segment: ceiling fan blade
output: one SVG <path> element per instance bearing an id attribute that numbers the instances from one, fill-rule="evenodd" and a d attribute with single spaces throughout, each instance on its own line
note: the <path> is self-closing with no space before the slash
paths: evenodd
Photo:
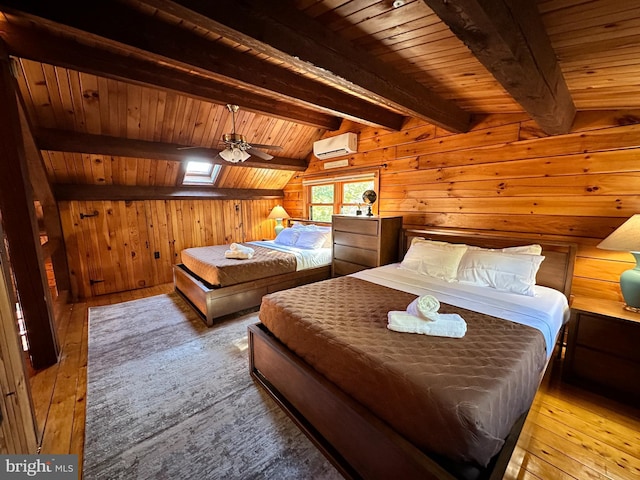
<path id="1" fill-rule="evenodd" d="M 247 153 L 265 160 L 270 160 L 274 157 L 273 156 L 256 148 L 252 145 L 251 148 L 246 149 Z"/>
<path id="2" fill-rule="evenodd" d="M 279 151 L 283 149 L 283 147 L 274 145 L 258 144 L 251 143 L 251 146 L 256 148 L 260 148 L 262 149 Z"/>

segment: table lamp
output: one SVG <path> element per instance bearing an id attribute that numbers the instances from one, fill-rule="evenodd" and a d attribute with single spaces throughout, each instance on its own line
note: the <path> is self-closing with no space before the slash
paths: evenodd
<path id="1" fill-rule="evenodd" d="M 282 220 L 286 218 L 290 218 L 290 217 L 284 208 L 280 205 L 276 205 L 272 210 L 267 218 L 276 220 L 275 232 L 276 236 L 285 228 L 282 224 Z"/>
<path id="2" fill-rule="evenodd" d="M 635 257 L 636 263 L 635 268 L 625 271 L 621 274 L 620 281 L 620 286 L 623 298 L 626 304 L 625 309 L 636 313 L 640 312 L 640 214 L 635 214 L 625 222 L 601 242 L 597 247 L 602 249 L 622 251 L 628 251 Z"/>

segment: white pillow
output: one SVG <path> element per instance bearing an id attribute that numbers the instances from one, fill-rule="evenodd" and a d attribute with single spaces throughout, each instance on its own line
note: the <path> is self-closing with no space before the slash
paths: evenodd
<path id="1" fill-rule="evenodd" d="M 319 231 L 326 233 L 326 238 L 324 244 L 320 247 L 323 248 L 331 248 L 332 246 L 332 227 L 330 226 L 311 225 L 309 226 L 314 227 Z"/>
<path id="2" fill-rule="evenodd" d="M 535 284 L 537 271 L 545 257 L 540 255 L 515 253 L 488 250 L 484 249 L 469 249 L 464 255 L 459 263 L 457 279 L 462 283 L 491 287 L 500 290 L 530 296 L 534 295 L 533 288 Z"/>
<path id="3" fill-rule="evenodd" d="M 442 279 L 451 282 L 456 280 L 458 270 L 458 266 L 462 257 L 467 250 L 467 246 L 460 244 L 451 244 L 444 242 L 432 241 L 419 238 L 414 238 L 409 249 L 399 267 L 426 275 Z"/>
<path id="4" fill-rule="evenodd" d="M 323 231 L 317 230 L 303 230 L 299 232 L 299 235 L 295 245 L 297 248 L 308 249 L 315 249 L 323 247 L 327 240 L 330 235 L 330 232 Z"/>
<path id="5" fill-rule="evenodd" d="M 301 223 L 296 223 L 290 228 L 292 228 L 299 232 L 306 231 L 316 231 L 328 233 L 327 234 L 325 241 L 319 248 L 332 248 L 332 235 L 331 237 L 332 227 L 330 226 L 319 225 L 311 224 L 305 225 Z M 305 246 L 300 248 L 306 248 Z"/>
<path id="6" fill-rule="evenodd" d="M 278 234 L 274 240 L 274 242 L 280 244 L 290 246 L 294 246 L 298 238 L 300 232 L 295 230 L 292 228 L 285 228 Z"/>

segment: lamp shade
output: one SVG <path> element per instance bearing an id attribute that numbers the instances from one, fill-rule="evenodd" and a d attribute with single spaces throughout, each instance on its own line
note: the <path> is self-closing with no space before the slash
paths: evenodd
<path id="1" fill-rule="evenodd" d="M 601 242 L 598 246 L 598 248 L 610 250 L 627 251 L 640 251 L 640 214 L 636 214 L 631 217 Z"/>
<path id="2" fill-rule="evenodd" d="M 272 210 L 267 218 L 276 220 L 275 232 L 276 236 L 285 228 L 282 224 L 282 219 L 289 218 L 290 217 L 284 208 L 280 205 L 276 205 Z"/>
<path id="3" fill-rule="evenodd" d="M 635 268 L 623 272 L 620 278 L 620 284 L 621 292 L 626 304 L 625 308 L 631 311 L 640 312 L 640 213 L 632 216 L 599 244 L 598 248 L 610 250 L 625 251 L 631 252 L 637 262 Z"/>
<path id="4" fill-rule="evenodd" d="M 267 218 L 270 219 L 281 219 L 290 218 L 289 214 L 286 211 L 282 206 L 278 205 L 276 205 L 272 210 Z"/>

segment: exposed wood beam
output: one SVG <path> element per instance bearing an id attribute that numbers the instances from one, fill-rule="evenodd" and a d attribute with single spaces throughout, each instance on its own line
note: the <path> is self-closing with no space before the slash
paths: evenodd
<path id="1" fill-rule="evenodd" d="M 194 70 L 229 84 L 229 79 L 239 82 L 257 92 L 276 94 L 281 100 L 297 102 L 300 107 L 321 109 L 325 114 L 347 118 L 358 122 L 397 130 L 401 129 L 404 116 L 296 73 L 280 66 L 262 60 L 251 53 L 245 53 L 221 43 L 210 41 L 179 26 L 171 25 L 112 1 L 96 0 L 92 5 L 91 14 L 71 8 L 64 9 L 47 7 L 47 3 L 40 2 L 40 7 L 25 7 L 27 13 L 77 29 L 116 43 L 120 48 L 124 45 L 138 52 L 144 52 L 152 60 L 172 63 L 180 67 Z"/>
<path id="2" fill-rule="evenodd" d="M 230 103 L 242 105 L 244 109 L 324 129 L 335 130 L 339 127 L 341 121 L 338 117 L 296 105 L 277 102 L 270 98 L 204 77 L 189 74 L 184 71 L 164 66 L 132 56 L 124 55 L 81 44 L 73 40 L 31 28 L 26 28 L 0 21 L 0 35 L 5 41 L 10 54 L 19 57 L 51 64 L 108 78 L 154 88 L 160 88 L 206 101 L 223 104 Z"/>
<path id="3" fill-rule="evenodd" d="M 274 169 L 293 171 L 305 171 L 307 167 L 305 160 L 281 157 L 275 157 L 271 160 L 264 160 L 253 156 L 244 162 L 231 164 L 217 156 L 220 150 L 207 148 L 181 149 L 184 145 L 155 142 L 140 140 L 52 129 L 34 129 L 34 135 L 36 143 L 41 150 L 97 154 L 116 156 L 184 162 L 198 157 L 219 165 Z"/>
<path id="4" fill-rule="evenodd" d="M 215 188 L 199 187 L 165 187 L 143 186 L 99 185 L 54 184 L 54 191 L 56 198 L 60 201 L 74 200 L 87 201 L 102 201 L 165 200 L 200 199 L 223 200 L 264 199 L 275 199 L 284 198 L 283 190 L 256 189 Z"/>
<path id="5" fill-rule="evenodd" d="M 4 46 L 0 43 L 0 106 L 0 153 L 0 206 L 3 228 L 8 243 L 11 266 L 15 279 L 26 326 L 30 357 L 34 368 L 39 369 L 55 364 L 58 358 L 58 347 L 55 335 L 51 296 L 47 283 L 31 187 L 29 181 L 18 110 L 15 81 L 11 73 L 10 60 Z"/>
<path id="6" fill-rule="evenodd" d="M 575 107 L 535 3 L 528 0 L 423 0 L 469 48 L 479 60 L 494 76 L 510 94 L 531 116 L 547 134 L 564 134 L 569 132 L 575 115 Z"/>
<path id="7" fill-rule="evenodd" d="M 71 290 L 69 271 L 63 233 L 58 208 L 47 175 L 41 152 L 36 145 L 32 133 L 32 128 L 29 122 L 22 102 L 18 102 L 22 136 L 31 185 L 36 199 L 41 203 L 43 211 L 43 222 L 50 245 L 55 245 L 56 247 L 45 252 L 44 258 L 51 258 L 57 288 L 59 292 Z"/>
<path id="8" fill-rule="evenodd" d="M 470 125 L 470 115 L 452 103 L 437 95 L 425 86 L 394 70 L 369 53 L 354 46 L 315 20 L 298 11 L 291 1 L 266 2 L 262 0 L 218 0 L 214 2 L 207 0 L 141 0 L 140 2 L 177 16 L 203 28 L 212 31 L 268 56 L 292 65 L 300 71 L 322 78 L 340 88 L 402 112 L 406 115 L 419 118 L 454 132 L 467 132 Z"/>

